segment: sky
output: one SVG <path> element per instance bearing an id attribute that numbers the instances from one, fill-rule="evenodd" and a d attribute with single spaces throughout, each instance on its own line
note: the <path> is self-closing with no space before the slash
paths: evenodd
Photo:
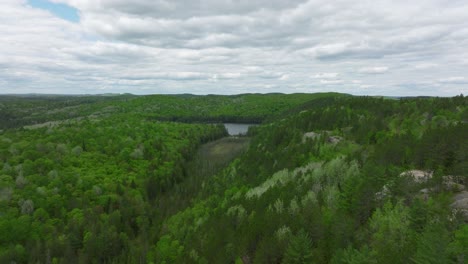
<path id="1" fill-rule="evenodd" d="M 361 95 L 410 96 L 422 95 L 435 96 L 451 96 L 468 93 L 468 0 L 365 0 L 286 0 L 37 0 L 0 0 L 0 94 L 20 93 L 97 94 L 107 93 L 162 94 L 192 93 L 197 94 L 209 94 L 326 92 L 331 91 Z"/>

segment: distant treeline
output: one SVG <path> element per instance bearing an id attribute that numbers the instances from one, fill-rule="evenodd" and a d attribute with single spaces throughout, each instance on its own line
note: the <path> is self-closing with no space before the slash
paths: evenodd
<path id="1" fill-rule="evenodd" d="M 137 114 L 152 120 L 187 122 L 226 122 L 259 123 L 267 118 L 313 99 L 334 96 L 346 96 L 341 94 L 329 93 L 321 94 L 292 94 L 288 95 L 280 94 L 248 94 L 228 96 L 214 95 L 201 96 L 195 95 L 158 95 L 136 96 L 127 94 L 123 95 L 105 96 L 11 96 L 6 95 L 0 96 L 0 129 L 9 128 L 16 128 L 27 125 L 39 124 L 50 121 L 60 121 L 73 119 L 92 118 L 114 114 Z"/>

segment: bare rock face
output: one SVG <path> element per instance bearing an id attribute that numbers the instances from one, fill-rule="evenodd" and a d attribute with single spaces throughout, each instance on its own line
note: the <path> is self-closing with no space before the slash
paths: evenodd
<path id="1" fill-rule="evenodd" d="M 391 194 L 390 189 L 389 191 L 388 185 L 384 185 L 381 191 L 380 191 L 376 193 L 375 194 L 375 198 L 377 201 L 381 201 L 383 200 Z"/>
<path id="2" fill-rule="evenodd" d="M 445 175 L 447 176 L 443 176 L 443 186 L 445 190 L 453 192 L 460 192 L 465 191 L 466 187 L 462 184 L 463 182 L 464 181 L 460 180 L 460 177 L 458 177 L 450 175 Z"/>
<path id="3" fill-rule="evenodd" d="M 444 184 L 444 186 L 445 190 L 453 192 L 461 192 L 466 190 L 464 189 L 466 189 L 464 185 L 457 183 L 450 182 L 446 184 Z"/>
<path id="4" fill-rule="evenodd" d="M 307 139 L 312 139 L 312 140 L 320 138 L 323 136 L 325 136 L 328 143 L 335 144 L 336 144 L 343 140 L 343 138 L 339 136 L 333 136 L 331 131 L 326 131 L 316 132 L 311 131 L 311 132 L 305 132 L 302 138 L 302 142 L 305 143 Z"/>
<path id="5" fill-rule="evenodd" d="M 408 170 L 410 171 L 406 171 L 400 174 L 400 177 L 412 177 L 414 181 L 418 183 L 422 183 L 426 182 L 430 179 L 432 178 L 433 172 L 429 171 L 415 170 Z"/>
<path id="6" fill-rule="evenodd" d="M 321 134 L 314 132 L 308 132 L 304 134 L 302 140 L 304 142 L 308 139 L 316 139 L 320 137 L 321 135 Z"/>
<path id="7" fill-rule="evenodd" d="M 419 191 L 419 193 L 424 194 L 428 194 L 432 191 L 430 189 L 426 188 L 422 189 Z"/>
<path id="8" fill-rule="evenodd" d="M 343 140 L 343 138 L 338 136 L 330 136 L 327 140 L 329 143 L 336 144 Z"/>
<path id="9" fill-rule="evenodd" d="M 463 191 L 453 196 L 454 201 L 451 205 L 452 209 L 457 212 L 461 213 L 467 223 L 468 221 L 468 191 Z"/>
<path id="10" fill-rule="evenodd" d="M 442 176 L 442 190 L 447 191 L 454 193 L 453 198 L 453 203 L 449 206 L 452 208 L 453 212 L 459 214 L 464 218 L 465 222 L 468 222 L 468 191 L 467 191 L 463 181 L 463 177 L 459 177 L 450 175 Z M 400 177 L 410 177 L 416 183 L 424 183 L 431 179 L 434 173 L 430 171 L 414 170 L 410 170 L 404 172 L 400 174 Z M 426 188 L 419 190 L 418 195 L 426 201 L 429 199 L 430 195 L 434 190 L 434 188 Z M 385 192 L 378 192 L 378 197 L 382 197 Z M 437 190 L 441 190 L 439 187 L 436 187 Z"/>

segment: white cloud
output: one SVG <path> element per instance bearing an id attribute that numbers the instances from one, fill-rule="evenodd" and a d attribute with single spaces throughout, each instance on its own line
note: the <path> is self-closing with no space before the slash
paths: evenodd
<path id="1" fill-rule="evenodd" d="M 377 67 L 364 67 L 359 69 L 358 71 L 359 73 L 368 74 L 381 74 L 386 72 L 390 69 L 387 67 L 383 66 L 379 66 Z"/>
<path id="2" fill-rule="evenodd" d="M 313 74 L 312 78 L 325 78 L 323 79 L 335 78 L 340 74 L 338 73 L 318 73 L 314 75 Z"/>
<path id="3" fill-rule="evenodd" d="M 438 80 L 438 82 L 442 83 L 451 84 L 468 84 L 468 79 L 464 77 L 460 76 L 456 76 L 456 77 L 443 78 Z"/>
<path id="4" fill-rule="evenodd" d="M 306 49 L 305 52 L 316 58 L 324 58 L 336 56 L 345 54 L 346 53 L 351 51 L 351 43 L 347 42 L 342 42 L 344 43 L 335 43 L 319 45 L 309 49 Z"/>
<path id="5" fill-rule="evenodd" d="M 342 84 L 344 82 L 341 80 L 333 80 L 324 79 L 320 80 L 320 82 L 321 84 L 330 85 Z"/>
<path id="6" fill-rule="evenodd" d="M 224 79 L 237 79 L 242 77 L 242 74 L 238 72 L 229 72 L 227 73 L 222 73 L 218 75 L 219 74 L 216 74 L 217 78 Z"/>
<path id="7" fill-rule="evenodd" d="M 438 67 L 438 64 L 434 63 L 420 63 L 415 65 L 414 64 L 414 68 L 420 70 L 424 70 L 432 68 Z"/>
<path id="8" fill-rule="evenodd" d="M 0 4 L 0 51 L 0 93 L 27 92 L 92 93 L 96 87 L 108 91 L 142 93 L 209 93 L 322 91 L 327 84 L 338 92 L 397 94 L 426 93 L 441 95 L 467 94 L 466 67 L 468 60 L 468 3 L 464 1 L 420 0 L 410 2 L 385 0 L 372 2 L 344 0 L 331 1 L 317 0 L 196 0 L 52 0 L 58 3 L 65 3 L 77 9 L 81 20 L 76 24 L 54 16 L 51 12 L 30 7 L 25 0 L 3 0 Z"/>
<path id="9" fill-rule="evenodd" d="M 208 79 L 212 76 L 211 75 L 200 72 L 155 72 L 157 73 L 139 74 L 130 74 L 122 76 L 119 78 L 126 80 L 156 80 L 160 79 L 165 80 L 193 80 Z"/>

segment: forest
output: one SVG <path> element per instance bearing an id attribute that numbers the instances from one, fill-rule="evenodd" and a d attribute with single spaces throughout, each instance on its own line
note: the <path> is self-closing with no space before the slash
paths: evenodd
<path id="1" fill-rule="evenodd" d="M 66 96 L 50 95 L 0 96 L 0 263 L 334 263 L 466 263 L 468 259 L 468 136 L 468 99 L 462 95 L 449 98 L 423 97 L 393 98 L 361 96 L 333 93 L 313 94 L 246 94 L 226 96 L 216 95 L 100 95 Z M 229 136 L 223 123 L 254 123 L 245 136 Z"/>

